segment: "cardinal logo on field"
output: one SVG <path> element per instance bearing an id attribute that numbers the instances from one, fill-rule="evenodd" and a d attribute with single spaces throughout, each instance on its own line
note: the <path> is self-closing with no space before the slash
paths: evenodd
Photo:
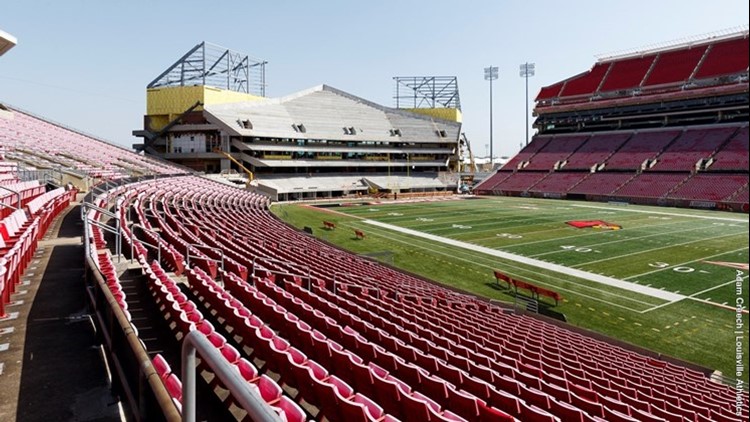
<path id="1" fill-rule="evenodd" d="M 591 228 L 605 230 L 618 230 L 623 229 L 621 225 L 609 223 L 601 220 L 575 220 L 566 222 L 566 224 L 570 225 L 577 228 Z"/>

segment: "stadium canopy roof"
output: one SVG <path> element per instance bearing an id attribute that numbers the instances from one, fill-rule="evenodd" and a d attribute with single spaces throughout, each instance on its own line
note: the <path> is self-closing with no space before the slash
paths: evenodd
<path id="1" fill-rule="evenodd" d="M 750 29 L 747 24 L 738 27 L 730 28 L 705 34 L 696 35 L 687 37 L 681 39 L 658 43 L 642 47 L 595 55 L 597 62 L 602 62 L 613 61 L 636 57 L 640 57 L 651 54 L 676 50 L 689 49 L 702 45 L 714 43 L 724 40 L 743 37 L 747 39 Z"/>
<path id="2" fill-rule="evenodd" d="M 14 47 L 17 43 L 17 39 L 13 36 L 1 30 L 0 31 L 0 56 L 1 56 Z"/>
<path id="3" fill-rule="evenodd" d="M 285 97 L 246 102 L 210 105 L 205 105 L 204 114 L 207 120 L 222 127 L 229 133 L 236 136 L 299 139 L 320 139 L 358 142 L 369 141 L 393 143 L 455 143 L 459 137 L 461 124 L 394 108 L 385 107 L 325 85 L 321 85 Z"/>

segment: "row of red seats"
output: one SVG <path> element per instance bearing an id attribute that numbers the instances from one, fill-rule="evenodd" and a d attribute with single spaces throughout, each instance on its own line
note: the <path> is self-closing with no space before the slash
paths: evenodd
<path id="1" fill-rule="evenodd" d="M 19 207 L 19 201 L 21 208 L 25 207 L 32 199 L 37 197 L 45 192 L 46 188 L 37 181 L 28 181 L 26 182 L 20 182 L 3 185 L 4 186 L 0 191 L 0 214 L 0 218 L 4 218 L 11 214 L 13 209 Z M 16 193 L 20 194 L 20 199 Z"/>
<path id="2" fill-rule="evenodd" d="M 318 326 L 320 331 L 313 330 L 311 336 L 302 340 L 300 344 L 313 344 L 310 352 L 331 360 L 331 367 L 339 368 L 343 365 L 346 373 L 352 373 L 357 386 L 362 393 L 373 397 L 389 412 L 405 418 L 422 416 L 419 420 L 498 420 L 513 420 L 509 416 L 483 402 L 477 402 L 472 393 L 463 390 L 463 385 L 443 383 L 437 371 L 431 375 L 419 365 L 414 365 L 415 355 L 420 352 L 403 343 L 400 350 L 395 350 L 384 343 L 385 338 L 381 333 L 376 340 L 366 329 L 367 325 L 350 314 L 342 314 L 338 307 L 313 308 L 286 291 L 260 279 L 256 285 L 287 308 L 297 310 L 302 320 Z M 430 382 L 443 386 L 438 394 L 426 386 Z M 439 370 L 450 371 L 447 363 Z M 332 350 L 330 354 L 324 353 L 326 349 Z M 348 362 L 342 355 L 348 356 Z"/>
<path id="3" fill-rule="evenodd" d="M 567 170 L 588 170 L 597 165 L 606 162 L 611 155 L 616 151 L 632 136 L 632 132 L 626 131 L 627 132 L 614 133 L 596 134 L 592 135 L 590 139 L 574 152 L 571 156 L 567 158 L 564 168 Z"/>
<path id="4" fill-rule="evenodd" d="M 556 163 L 560 162 L 565 170 L 588 170 L 603 164 L 607 170 L 640 170 L 647 161 L 654 160 L 656 164 L 647 167 L 654 170 L 690 171 L 695 169 L 700 160 L 713 158 L 716 164 L 712 169 L 748 169 L 734 162 L 742 155 L 747 156 L 748 134 L 748 126 L 729 125 L 680 130 L 676 129 L 665 129 L 646 131 L 627 131 L 611 133 L 584 135 L 550 136 L 544 135 L 535 137 L 529 145 L 503 166 L 503 170 L 551 170 Z M 492 186 L 482 186 L 488 190 L 492 190 Z"/>
<path id="5" fill-rule="evenodd" d="M 184 169 L 175 166 L 165 161 L 156 160 L 146 155 L 138 155 L 124 148 L 105 142 L 16 110 L 10 110 L 14 117 L 10 119 L 0 119 L 0 144 L 6 148 L 6 156 L 11 159 L 15 157 L 33 161 L 51 168 L 59 166 L 80 171 L 92 177 L 114 179 L 128 176 L 134 170 L 156 174 L 166 174 L 185 173 Z"/>
<path id="6" fill-rule="evenodd" d="M 248 233 L 248 239 L 227 238 L 223 245 L 227 250 L 235 248 L 234 243 L 253 246 L 253 252 L 261 255 L 283 253 L 284 258 L 294 262 L 304 256 L 305 261 L 313 280 L 312 285 L 314 290 L 322 294 L 328 291 L 314 287 L 318 285 L 317 280 L 331 280 L 332 276 L 340 270 L 348 275 L 340 279 L 350 280 L 359 285 L 368 287 L 359 291 L 399 291 L 399 282 L 393 283 L 389 280 L 382 281 L 377 274 L 388 274 L 390 278 L 404 278 L 416 296 L 423 297 L 433 295 L 437 298 L 441 289 L 435 286 L 429 287 L 427 283 L 409 279 L 403 275 L 399 276 L 388 272 L 377 265 L 362 262 L 359 258 L 349 256 L 332 248 L 319 244 L 313 240 L 302 237 L 294 231 L 289 230 L 270 217 L 263 203 L 250 195 L 233 192 L 211 192 L 211 190 L 222 190 L 214 185 L 206 186 L 206 182 L 198 181 L 192 178 L 185 178 L 184 181 L 175 181 L 175 185 L 181 188 L 169 187 L 161 197 L 169 201 L 164 204 L 174 203 L 174 197 L 171 193 L 188 186 L 192 187 L 192 192 L 180 193 L 181 206 L 179 210 L 194 222 L 197 216 L 200 220 L 199 224 L 211 229 L 225 227 L 227 232 Z M 307 311 L 307 316 L 303 318 L 293 321 L 295 328 L 303 327 L 303 323 L 316 327 L 326 336 L 343 345 L 349 350 L 355 350 L 360 357 L 364 354 L 371 357 L 370 361 L 377 358 L 379 363 L 386 363 L 387 365 L 377 365 L 388 371 L 396 371 L 398 379 L 404 379 L 403 373 L 408 373 L 397 359 L 388 360 L 390 355 L 401 350 L 407 352 L 412 349 L 403 347 L 397 342 L 389 342 L 390 337 L 384 335 L 380 332 L 372 329 L 353 318 L 351 312 L 347 320 L 347 314 L 341 313 L 340 309 L 324 305 L 321 303 Z M 259 302 L 252 307 L 253 311 L 268 312 L 269 318 L 273 316 L 273 326 L 291 333 L 300 331 L 292 331 L 292 321 L 286 322 L 288 318 L 294 318 L 287 312 L 279 312 L 278 305 L 271 305 L 267 303 Z M 368 337 L 368 343 L 378 345 L 383 349 L 382 354 L 378 349 L 361 342 L 357 342 L 356 337 L 343 337 L 339 340 L 329 336 L 336 333 L 340 336 L 344 335 L 342 330 L 336 328 L 338 318 L 358 327 L 358 330 L 352 331 L 352 335 L 365 333 Z M 523 338 L 554 338 L 561 346 L 564 340 L 570 340 L 570 334 L 562 334 L 556 330 L 551 329 L 542 324 L 533 331 L 526 331 Z M 657 367 L 645 362 L 641 363 L 637 360 L 629 360 L 617 363 L 624 369 L 632 367 L 632 371 L 644 371 L 647 367 L 650 373 L 664 371 L 674 371 L 669 367 Z M 275 264 L 279 271 L 289 274 L 306 285 L 306 272 L 301 270 L 297 264 L 291 265 L 287 263 L 279 262 Z M 441 346 L 433 348 L 425 343 L 420 343 L 427 349 L 424 353 L 430 353 L 434 360 L 435 356 L 431 353 L 439 353 L 443 358 L 449 358 L 458 363 L 466 361 L 447 355 L 447 349 Z M 596 368 L 584 370 L 581 366 L 577 368 L 572 367 L 558 368 L 556 373 L 572 377 L 575 371 L 585 371 L 578 374 L 590 376 Z M 486 307 L 477 307 L 471 312 L 459 312 L 451 313 L 450 320 L 459 319 L 466 314 L 481 314 L 482 318 L 488 316 Z M 529 340 L 526 348 L 514 351 L 508 346 L 506 355 L 515 354 L 516 358 L 521 358 L 521 353 L 533 353 L 529 351 L 534 347 L 540 350 L 538 346 L 532 346 L 533 341 Z M 421 331 L 419 337 L 427 339 L 437 345 L 434 341 L 440 342 L 448 332 L 444 332 L 437 336 L 433 333 Z M 426 307 L 431 308 L 438 305 L 438 300 L 421 302 L 419 308 L 411 307 L 406 311 L 415 314 L 417 310 Z M 609 349 L 603 348 L 601 354 L 597 356 L 597 365 L 605 359 L 614 359 Z M 524 386 L 528 382 L 537 383 L 527 376 L 533 369 L 525 368 L 523 372 L 516 372 L 524 381 Z M 511 324 L 516 330 L 520 330 L 520 324 L 516 321 L 502 320 L 504 321 L 490 324 L 492 326 Z M 303 309 L 300 305 L 291 305 L 295 302 L 293 298 L 284 298 L 284 309 L 289 309 L 293 306 L 298 310 Z M 454 296 L 454 302 L 463 306 L 473 305 L 473 302 L 459 296 Z M 322 310 L 324 314 L 331 312 L 335 312 L 336 318 L 326 317 L 320 318 L 315 316 L 317 310 Z M 435 365 L 436 374 L 439 369 L 444 377 L 454 373 Z M 648 386 L 649 396 L 655 401 L 660 399 L 651 396 L 662 390 L 653 390 Z M 276 304 L 281 303 L 283 295 L 276 290 L 272 289 L 278 295 L 274 301 Z M 304 255 L 300 254 L 296 245 L 307 245 Z M 487 323 L 480 324 L 477 320 L 470 323 L 487 329 Z M 622 384 L 627 388 L 637 388 L 634 386 L 642 384 L 630 380 L 632 387 Z M 559 347 L 555 353 L 564 356 L 564 347 Z M 533 326 L 538 322 L 524 320 L 526 326 Z M 341 291 L 335 298 L 342 297 L 348 294 Z M 263 267 L 269 267 L 272 261 L 263 262 Z M 621 406 L 616 403 L 608 403 L 607 406 L 612 407 Z M 691 405 L 694 401 L 686 399 L 687 406 Z M 545 345 L 545 350 L 554 350 L 551 346 Z M 391 325 L 381 325 L 381 331 Z M 710 388 L 707 384 L 701 384 L 701 388 Z M 585 394 L 585 390 L 579 390 L 576 394 Z M 615 389 L 614 385 L 604 386 L 602 387 Z M 281 246 L 288 243 L 293 246 L 287 247 Z M 385 324 L 381 316 L 379 324 Z M 596 344 L 593 349 L 603 346 Z M 473 335 L 482 337 L 475 331 Z M 416 384 L 408 384 L 413 389 Z M 618 411 L 609 407 L 608 411 Z M 245 218 L 236 218 L 240 214 Z M 265 287 L 272 288 L 266 282 Z M 290 341 L 294 336 L 287 337 Z M 392 369 L 385 368 L 388 364 Z M 554 380 L 550 375 L 547 379 Z M 394 384 L 401 385 L 392 380 L 391 380 Z M 415 341 L 413 334 L 410 338 Z M 578 382 L 586 384 L 584 380 Z M 169 224 L 178 224 L 174 221 Z M 443 313 L 442 320 L 446 319 Z M 274 273 L 266 273 L 271 276 Z M 519 335 L 519 331 L 513 335 Z M 631 375 L 636 379 L 637 375 Z M 661 382 L 653 378 L 655 382 Z M 330 282 L 331 287 L 335 284 Z M 362 309 L 359 307 L 351 309 Z M 462 374 L 460 380 L 464 379 Z M 340 280 L 337 274 L 336 279 Z M 344 339 L 350 344 L 346 344 Z M 328 350 L 332 349 L 328 345 Z M 601 411 L 605 411 L 602 406 Z"/>
<path id="7" fill-rule="evenodd" d="M 651 166 L 651 170 L 670 171 L 692 171 L 696 169 L 700 160 L 709 158 L 737 131 L 737 127 L 732 126 L 728 127 L 720 127 L 708 129 L 697 129 L 687 130 L 673 142 L 660 154 L 655 158 L 656 164 Z"/>
<path id="8" fill-rule="evenodd" d="M 312 330 L 267 297 L 231 273 L 226 273 L 223 279 L 234 294 L 230 294 L 198 268 L 189 273 L 190 289 L 206 306 L 225 316 L 225 328 L 231 328 L 233 336 L 241 336 L 241 345 L 252 350 L 250 357 L 265 361 L 262 371 L 271 370 L 280 375 L 279 383 L 293 388 L 298 391 L 295 401 L 311 403 L 319 409 L 318 419 L 323 416 L 332 421 L 398 420 L 384 413 L 382 408 L 367 397 L 357 392 L 344 380 L 328 372 L 328 368 L 341 372 L 342 368 L 334 368 L 326 364 L 327 355 L 305 353 L 305 343 L 295 342 L 296 346 L 287 341 L 297 338 L 289 331 L 282 328 L 293 326 L 298 335 Z M 280 329 L 279 333 L 286 336 L 277 335 L 271 330 L 272 326 Z"/>
<path id="9" fill-rule="evenodd" d="M 588 135 L 576 135 L 572 136 L 556 136 L 528 160 L 528 164 L 523 168 L 526 170 L 550 170 L 557 162 L 562 162 L 586 143 L 590 136 Z"/>
<path id="10" fill-rule="evenodd" d="M 270 226 L 265 226 L 262 221 L 257 221 L 250 225 L 246 225 L 234 218 L 227 210 L 220 207 L 199 214 L 191 213 L 190 207 L 184 207 L 178 211 L 183 219 L 192 219 L 199 222 L 210 230 L 216 232 L 216 236 L 208 235 L 204 229 L 201 234 L 202 239 L 209 245 L 224 248 L 225 252 L 252 254 L 256 255 L 258 260 L 272 272 L 280 273 L 284 272 L 305 275 L 318 279 L 324 274 L 320 268 L 304 266 L 300 267 L 294 264 L 295 254 L 294 246 L 284 247 L 295 242 L 289 237 L 282 242 L 270 238 L 284 233 L 279 230 L 277 221 L 270 222 Z M 348 255 L 337 251 L 338 259 L 331 259 L 329 266 L 341 266 L 343 273 L 349 272 L 381 279 L 382 283 L 388 283 L 390 278 L 399 277 L 397 272 L 378 266 L 373 266 L 367 261 L 355 259 Z M 425 286 L 425 282 L 409 279 L 401 281 L 401 288 L 405 290 L 417 289 L 411 284 L 416 282 L 421 286 Z M 215 218 L 207 219 L 202 216 L 212 213 L 221 215 L 228 213 L 223 217 L 229 222 L 225 225 L 218 225 Z M 276 260 L 283 259 L 288 269 L 286 271 L 271 260 L 262 257 L 267 254 L 273 255 Z M 299 249 L 307 254 L 314 254 L 318 253 L 312 245 L 305 245 Z M 247 233 L 247 236 L 237 237 L 231 233 Z M 222 244 L 216 239 L 233 239 Z M 258 245 L 248 240 L 256 237 Z M 207 203 L 203 198 L 198 203 Z M 246 261 L 251 267 L 253 261 Z"/>
<path id="11" fill-rule="evenodd" d="M 222 335 L 216 332 L 210 322 L 206 321 L 193 303 L 182 293 L 177 285 L 166 273 L 157 262 L 147 265 L 146 258 L 148 251 L 139 240 L 128 231 L 125 235 L 125 243 L 132 246 L 142 267 L 150 279 L 149 288 L 155 301 L 180 340 L 190 331 L 199 330 L 212 342 L 229 363 L 235 366 L 240 374 L 249 382 L 260 397 L 288 421 L 301 422 L 306 420 L 305 412 L 288 398 L 282 395 L 282 390 L 272 379 L 264 375 L 259 375 L 257 369 L 252 363 L 241 357 L 239 352 L 226 342 Z M 153 360 L 154 365 L 179 411 L 181 411 L 182 401 L 182 387 L 179 378 L 172 372 L 168 363 L 160 356 L 155 356 Z M 127 313 L 127 303 L 122 295 L 118 295 L 118 288 L 113 291 L 120 307 Z M 112 275 L 114 269 L 110 262 L 105 261 L 100 270 L 106 275 Z M 119 283 L 108 283 L 111 289 Z M 109 257 L 108 253 L 99 255 Z"/>
<path id="12" fill-rule="evenodd" d="M 546 353 L 538 355 L 544 359 L 557 355 L 566 360 L 563 372 L 557 372 L 553 362 L 546 360 L 542 362 L 542 369 L 549 374 L 547 378 L 555 383 L 556 377 L 551 374 L 558 374 L 560 378 L 571 380 L 579 385 L 589 389 L 595 389 L 610 406 L 615 406 L 618 401 L 625 402 L 645 412 L 652 408 L 653 412 L 663 411 L 672 413 L 676 409 L 692 406 L 692 397 L 674 390 L 666 394 L 665 385 L 672 386 L 694 384 L 686 380 L 695 378 L 691 375 L 686 378 L 684 373 L 662 384 L 645 384 L 652 377 L 639 371 L 631 377 L 624 369 L 632 366 L 633 361 L 627 360 L 617 363 L 617 367 L 608 367 L 606 379 L 595 375 L 597 363 L 579 364 L 585 354 L 568 354 L 562 350 L 552 351 L 557 348 L 553 345 L 546 345 L 542 348 L 538 345 L 532 346 L 533 341 L 527 339 L 528 343 L 524 345 L 525 350 L 520 353 L 512 353 L 508 348 L 517 343 L 519 339 L 529 335 L 516 332 L 507 337 L 515 340 L 511 343 L 503 343 L 503 339 L 493 338 L 495 350 L 503 349 L 503 354 L 495 358 L 499 361 L 503 361 L 503 355 L 508 355 L 525 362 L 524 367 L 530 365 L 538 367 L 539 361 L 528 361 L 529 356 L 545 349 Z M 717 401 L 704 395 L 699 400 L 700 404 L 712 402 L 717 406 L 723 406 L 723 410 L 718 407 L 713 411 L 732 412 L 732 408 L 726 397 Z M 412 321 L 415 317 L 405 312 L 414 313 L 412 309 L 401 312 L 396 308 L 390 307 L 381 311 L 385 314 L 408 316 Z M 614 360 L 618 355 L 609 350 L 602 350 L 603 356 Z M 506 321 L 497 321 L 494 326 L 501 327 L 511 325 L 519 328 L 520 324 L 510 324 Z M 597 345 L 587 345 L 580 347 L 583 353 L 597 349 Z M 664 368 L 664 362 L 645 360 L 649 365 Z M 434 323 L 445 323 L 445 318 L 441 315 L 436 314 L 433 319 Z M 574 350 L 578 347 L 569 343 L 565 349 Z M 465 332 L 460 338 L 475 338 Z M 712 409 L 705 408 L 700 411 L 708 415 Z M 614 402 L 603 397 L 608 395 Z M 690 387 L 697 391 L 698 385 Z M 505 390 L 514 388 L 506 385 Z M 586 368 L 584 372 L 580 372 L 580 368 Z M 504 360 L 512 365 L 513 361 Z M 381 300 L 381 306 L 387 306 Z M 542 339 L 552 335 L 548 333 Z M 359 302 L 366 306 L 366 302 Z M 427 323 L 420 323 L 422 327 Z M 551 395 L 556 396 L 553 390 Z M 546 385 L 543 380 L 541 385 Z"/>
<path id="13" fill-rule="evenodd" d="M 662 198 L 682 200 L 747 203 L 747 195 L 742 195 L 742 190 L 748 183 L 748 174 L 728 173 L 672 173 L 650 172 L 637 173 L 623 172 L 552 172 L 548 173 L 519 171 L 514 173 L 509 177 L 485 190 L 485 184 L 476 192 L 480 194 L 495 193 L 532 192 L 547 194 L 567 195 L 572 194 L 615 196 L 626 198 Z"/>
<path id="14" fill-rule="evenodd" d="M 747 187 L 748 183 L 748 176 L 735 174 L 714 174 L 706 173 L 694 175 L 676 189 L 669 194 L 669 198 L 674 198 L 691 200 L 712 201 L 722 202 L 725 201 L 731 201 L 736 193 L 741 189 Z"/>
<path id="15" fill-rule="evenodd" d="M 596 63 L 589 71 L 541 89 L 536 98 L 537 102 L 546 102 L 555 98 L 591 96 L 597 93 L 605 93 L 638 88 L 645 92 L 657 89 L 663 90 L 670 88 L 676 91 L 691 78 L 697 80 L 715 78 L 722 76 L 746 72 L 748 67 L 748 39 L 746 34 L 740 38 L 716 41 L 700 45 L 692 45 L 677 49 Z"/>
<path id="16" fill-rule="evenodd" d="M 714 155 L 709 170 L 729 170 L 740 171 L 750 169 L 750 156 L 748 139 L 750 139 L 749 129 L 748 126 L 744 126 Z"/>
<path id="17" fill-rule="evenodd" d="M 10 295 L 13 293 L 37 246 L 39 240 L 45 233 L 51 222 L 70 202 L 71 198 L 75 195 L 75 191 L 67 192 L 59 190 L 53 191 L 48 194 L 42 194 L 45 186 L 39 186 L 38 182 L 25 182 L 27 188 L 21 191 L 22 195 L 24 208 L 15 210 L 0 221 L 0 266 L 2 270 L 0 274 L 0 317 L 5 317 L 5 306 L 10 300 Z"/>
<path id="18" fill-rule="evenodd" d="M 242 376 L 252 384 L 254 390 L 286 420 L 298 422 L 302 422 L 306 419 L 303 411 L 286 397 L 282 396 L 281 388 L 271 379 L 265 376 L 258 376 L 257 370 L 250 362 L 241 358 L 239 352 L 226 342 L 224 338 L 213 330 L 213 326 L 205 320 L 194 304 L 182 293 L 177 285 L 166 273 L 156 261 L 149 266 L 146 261 L 148 250 L 129 230 L 124 229 L 125 246 L 132 246 L 134 253 L 150 280 L 149 288 L 155 301 L 180 340 L 190 331 L 198 330 L 207 336 L 231 365 L 235 365 Z M 172 373 L 164 359 L 155 358 L 153 363 L 155 367 L 177 407 L 181 412 L 182 390 L 180 381 L 176 374 Z M 107 284 L 126 315 L 130 319 L 124 294 L 120 287 L 108 252 L 100 254 L 100 270 L 107 279 Z M 136 210 L 144 222 L 145 214 L 140 210 Z M 131 200 L 138 195 L 131 194 L 127 200 Z M 128 201 L 122 200 L 119 205 L 126 205 Z M 91 216 L 98 218 L 99 214 L 95 213 Z M 122 214 L 122 222 L 126 221 Z M 136 204 L 140 201 L 136 199 Z M 137 334 L 137 329 L 133 327 Z"/>
<path id="19" fill-rule="evenodd" d="M 284 394 L 279 384 L 266 375 L 260 374 L 257 367 L 244 357 L 240 351 L 230 344 L 224 336 L 215 330 L 212 324 L 203 318 L 201 313 L 193 302 L 185 296 L 175 282 L 163 270 L 155 260 L 151 265 L 141 262 L 151 279 L 149 286 L 156 301 L 159 305 L 167 318 L 173 322 L 179 338 L 184 337 L 189 331 L 198 330 L 213 344 L 230 365 L 234 366 L 241 376 L 251 384 L 251 389 L 280 415 L 290 422 L 304 422 L 307 418 L 305 412 Z M 164 383 L 167 389 L 181 409 L 182 397 L 181 385 L 173 381 Z M 195 271 L 201 269 L 193 269 L 188 273 L 195 283 L 196 277 Z M 218 379 L 214 378 L 212 382 L 216 386 L 221 386 Z M 208 370 L 208 366 L 203 364 L 199 368 Z"/>

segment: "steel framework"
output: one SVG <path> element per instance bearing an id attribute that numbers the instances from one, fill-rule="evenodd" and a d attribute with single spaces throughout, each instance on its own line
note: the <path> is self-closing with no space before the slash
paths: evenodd
<path id="1" fill-rule="evenodd" d="M 194 47 L 147 85 L 148 88 L 179 86 L 204 85 L 234 91 L 265 96 L 265 68 L 267 61 L 252 58 L 248 55 L 230 50 L 204 41 Z"/>
<path id="2" fill-rule="evenodd" d="M 393 78 L 396 83 L 395 98 L 396 108 L 433 108 L 440 107 L 461 109 L 457 80 L 457 76 L 404 76 Z"/>

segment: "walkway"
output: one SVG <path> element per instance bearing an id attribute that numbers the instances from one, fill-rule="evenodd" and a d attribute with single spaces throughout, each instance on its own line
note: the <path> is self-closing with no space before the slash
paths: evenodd
<path id="1" fill-rule="evenodd" d="M 121 421 L 118 400 L 111 395 L 106 371 L 94 329 L 86 310 L 83 257 L 82 228 L 78 203 L 74 203 L 56 219 L 42 240 L 12 299 L 8 319 L 0 320 L 0 421 L 49 421 L 53 420 L 102 421 Z"/>

